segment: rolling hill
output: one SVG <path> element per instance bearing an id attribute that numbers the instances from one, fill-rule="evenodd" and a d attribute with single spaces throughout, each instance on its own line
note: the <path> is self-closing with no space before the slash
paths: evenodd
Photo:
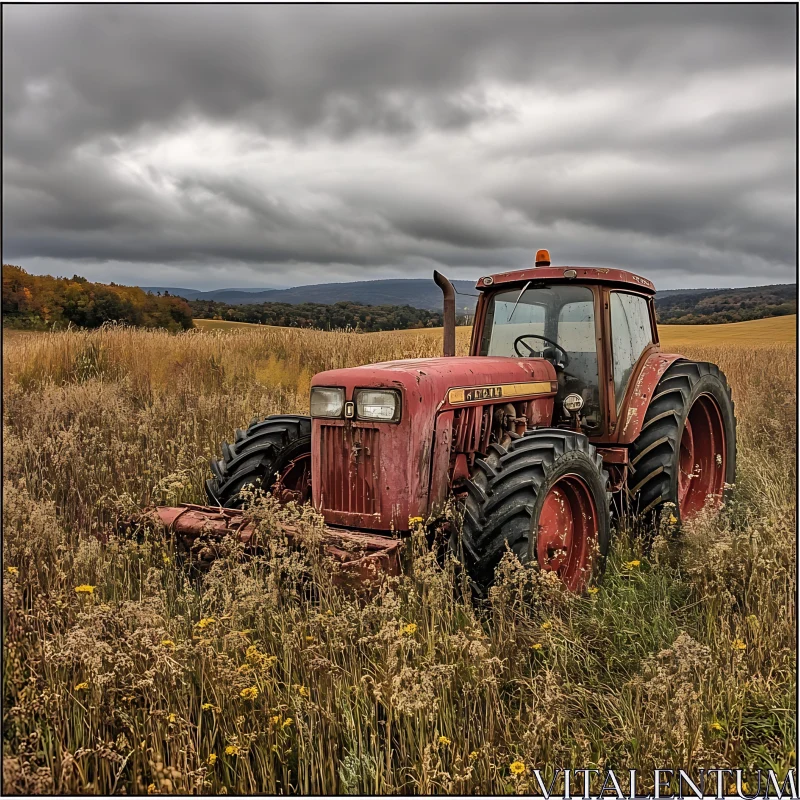
<path id="1" fill-rule="evenodd" d="M 191 300 L 207 300 L 235 305 L 274 302 L 294 304 L 309 303 L 333 304 L 341 301 L 355 302 L 373 306 L 384 305 L 402 306 L 407 305 L 424 310 L 440 310 L 442 302 L 441 292 L 431 279 L 387 279 L 381 280 L 318 284 L 285 289 L 259 290 L 225 289 L 203 292 L 190 289 L 168 288 L 169 293 Z M 453 280 L 457 294 L 457 311 L 464 313 L 473 313 L 476 297 L 475 282 L 467 280 Z M 165 288 L 153 287 L 140 287 L 146 290 L 163 292 Z"/>
<path id="2" fill-rule="evenodd" d="M 223 289 L 204 292 L 190 289 L 168 288 L 169 293 L 190 300 L 212 301 L 232 305 L 255 305 L 265 303 L 285 303 L 293 305 L 312 303 L 330 305 L 339 302 L 359 303 L 370 306 L 407 306 L 432 311 L 441 310 L 441 293 L 431 279 L 388 279 L 381 280 L 318 284 L 284 289 Z M 701 324 L 733 322 L 797 313 L 796 283 L 741 288 L 691 289 L 665 290 L 656 295 L 656 308 L 660 322 L 668 324 Z M 457 313 L 470 315 L 474 309 L 477 292 L 473 281 L 453 280 L 457 295 Z M 165 291 L 163 287 L 141 287 L 150 291 Z"/>

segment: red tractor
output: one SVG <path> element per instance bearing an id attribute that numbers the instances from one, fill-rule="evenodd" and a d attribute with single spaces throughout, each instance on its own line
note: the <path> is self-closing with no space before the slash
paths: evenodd
<path id="1" fill-rule="evenodd" d="M 649 280 L 620 269 L 551 266 L 548 252 L 538 251 L 534 268 L 485 276 L 476 283 L 479 294 L 468 356 L 455 356 L 455 296 L 451 282 L 435 271 L 434 278 L 444 294 L 444 352 L 441 358 L 408 359 L 322 372 L 314 377 L 310 397 L 310 416 L 274 415 L 236 432 L 234 444 L 222 444 L 223 459 L 211 463 L 214 477 L 207 482 L 208 499 L 215 507 L 240 508 L 242 488 L 250 485 L 271 491 L 280 501 L 309 501 L 322 514 L 329 535 L 400 538 L 414 527 L 413 519 L 440 520 L 450 498 L 461 511 L 462 525 L 451 527 L 450 542 L 477 587 L 487 587 L 507 546 L 522 560 L 556 572 L 571 590 L 582 591 L 602 567 L 610 539 L 610 499 L 616 492 L 633 512 L 650 520 L 668 502 L 678 520 L 687 520 L 706 507 L 720 507 L 727 487 L 734 482 L 736 449 L 734 407 L 725 377 L 715 364 L 694 361 L 661 351 L 654 307 L 654 286 Z"/>

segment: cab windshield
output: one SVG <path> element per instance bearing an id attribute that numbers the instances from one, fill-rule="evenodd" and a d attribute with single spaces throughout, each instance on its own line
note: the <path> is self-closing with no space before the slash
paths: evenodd
<path id="1" fill-rule="evenodd" d="M 552 362 L 556 368 L 559 385 L 556 413 L 562 414 L 560 401 L 569 393 L 577 393 L 584 398 L 583 416 L 587 428 L 598 428 L 600 423 L 598 364 L 593 292 L 588 287 L 562 284 L 544 285 L 538 284 L 495 293 L 489 302 L 480 349 L 481 355 L 519 357 L 542 357 Z"/>

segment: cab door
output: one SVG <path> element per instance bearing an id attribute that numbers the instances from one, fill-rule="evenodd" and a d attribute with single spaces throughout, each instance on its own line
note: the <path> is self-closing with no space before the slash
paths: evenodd
<path id="1" fill-rule="evenodd" d="M 631 378 L 638 373 L 637 367 L 644 353 L 656 342 L 653 327 L 649 300 L 644 296 L 625 291 L 611 290 L 609 294 L 609 312 L 611 331 L 611 377 L 613 381 L 613 390 L 615 417 L 619 415 Z"/>

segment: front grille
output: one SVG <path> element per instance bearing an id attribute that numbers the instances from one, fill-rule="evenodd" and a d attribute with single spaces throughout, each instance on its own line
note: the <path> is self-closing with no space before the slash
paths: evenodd
<path id="1" fill-rule="evenodd" d="M 336 426 L 322 424 L 320 429 L 321 501 L 322 509 L 346 513 L 380 515 L 379 438 L 379 428 L 354 427 L 349 424 Z"/>

